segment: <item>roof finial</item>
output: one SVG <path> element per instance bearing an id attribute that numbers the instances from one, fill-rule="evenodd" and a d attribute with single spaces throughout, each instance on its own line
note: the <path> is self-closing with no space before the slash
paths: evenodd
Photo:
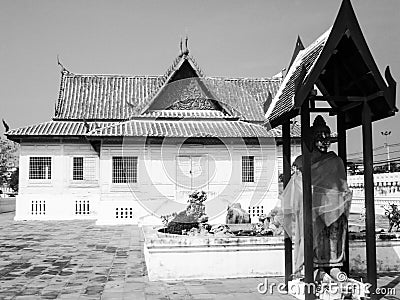
<path id="1" fill-rule="evenodd" d="M 185 52 L 184 50 L 183 55 L 187 55 L 186 56 L 189 54 L 188 43 L 188 36 L 186 33 L 185 42 Z"/>
<path id="2" fill-rule="evenodd" d="M 5 129 L 5 132 L 9 131 L 9 126 L 3 118 L 2 121 L 2 122 Z"/>
<path id="3" fill-rule="evenodd" d="M 67 70 L 61 62 L 59 58 L 59 56 L 57 53 L 57 62 L 58 64 L 61 68 L 61 73 L 65 73 L 69 74 L 70 73 L 69 70 Z"/>
<path id="4" fill-rule="evenodd" d="M 183 45 L 182 36 L 180 39 L 180 52 L 179 56 L 181 57 L 183 54 Z"/>

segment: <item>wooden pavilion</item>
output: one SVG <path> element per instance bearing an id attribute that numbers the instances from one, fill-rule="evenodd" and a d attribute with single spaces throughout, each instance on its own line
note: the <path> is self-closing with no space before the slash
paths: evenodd
<path id="1" fill-rule="evenodd" d="M 291 169 L 290 154 L 290 124 L 293 117 L 300 115 L 301 119 L 301 132 L 303 167 L 303 187 L 304 253 L 305 283 L 314 283 L 313 272 L 313 234 L 312 213 L 311 166 L 309 145 L 311 140 L 310 127 L 310 112 L 328 113 L 331 117 L 336 115 L 338 139 L 338 154 L 346 164 L 346 130 L 362 125 L 364 177 L 365 195 L 366 221 L 367 275 L 368 282 L 372 285 L 370 290 L 373 299 L 377 283 L 376 258 L 374 192 L 373 171 L 372 134 L 372 122 L 392 116 L 399 110 L 395 107 L 396 93 L 396 83 L 387 67 L 385 71 L 385 81 L 379 71 L 365 40 L 353 9 L 350 0 L 343 0 L 335 21 L 332 27 L 307 48 L 303 49 L 299 40 L 287 74 L 266 115 L 267 120 L 273 128 L 282 124 L 283 144 L 284 186 L 289 182 Z M 285 271 L 286 283 L 292 273 L 292 244 L 290 238 L 285 237 Z M 314 299 L 315 295 L 306 289 L 305 300 Z M 344 266 L 345 271 L 349 270 L 348 263 L 348 239 L 346 245 L 347 260 Z M 319 107 L 315 104 L 320 101 L 330 104 L 325 107 Z M 315 87 L 319 90 L 317 94 Z"/>

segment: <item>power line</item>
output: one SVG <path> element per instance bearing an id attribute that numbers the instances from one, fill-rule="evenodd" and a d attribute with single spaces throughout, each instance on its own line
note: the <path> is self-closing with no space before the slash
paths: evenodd
<path id="1" fill-rule="evenodd" d="M 363 154 L 363 151 L 359 151 L 361 152 L 356 152 L 348 154 L 348 157 Z M 372 149 L 374 150 L 372 151 L 377 151 L 382 149 L 386 149 L 386 146 L 380 146 Z M 396 143 L 394 144 L 390 144 L 387 146 L 391 147 L 395 147 L 400 146 L 400 143 Z"/>

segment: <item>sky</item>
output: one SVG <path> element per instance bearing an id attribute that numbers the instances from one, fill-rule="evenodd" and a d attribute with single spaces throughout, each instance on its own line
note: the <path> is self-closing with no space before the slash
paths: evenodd
<path id="1" fill-rule="evenodd" d="M 12 129 L 51 120 L 58 95 L 60 80 L 60 69 L 57 63 L 57 55 L 68 70 L 78 74 L 162 75 L 179 53 L 179 40 L 187 34 L 189 38 L 189 49 L 206 76 L 249 77 L 270 77 L 288 66 L 298 34 L 306 47 L 332 26 L 340 6 L 341 0 L 254 0 L 250 1 L 224 0 L 170 0 L 148 1 L 126 0 L 105 1 L 101 0 L 70 1 L 48 0 L 0 0 L 0 118 L 4 118 Z M 400 0 L 351 0 L 365 37 L 379 69 L 383 72 L 386 66 L 390 65 L 393 77 L 400 82 L 400 38 Z M 387 130 L 391 131 L 388 140 L 394 155 L 400 154 L 400 129 L 400 112 L 394 117 L 374 123 L 374 148 L 382 147 L 386 140 L 379 132 Z M 348 154 L 362 151 L 360 127 L 348 132 Z M 383 154 L 376 153 L 376 160 L 381 160 Z M 333 127 L 335 121 L 328 121 Z M 5 131 L 1 127 L 0 135 Z"/>

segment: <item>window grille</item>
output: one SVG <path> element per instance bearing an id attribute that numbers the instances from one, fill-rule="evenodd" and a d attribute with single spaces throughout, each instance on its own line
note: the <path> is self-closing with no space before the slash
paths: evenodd
<path id="1" fill-rule="evenodd" d="M 34 215 L 44 215 L 46 211 L 45 200 L 34 200 L 32 201 L 31 202 L 31 214 Z"/>
<path id="2" fill-rule="evenodd" d="M 72 179 L 75 181 L 93 181 L 97 179 L 96 172 L 96 158 L 90 157 L 73 157 L 73 168 Z"/>
<path id="3" fill-rule="evenodd" d="M 30 157 L 29 166 L 29 179 L 51 179 L 51 157 Z"/>
<path id="4" fill-rule="evenodd" d="M 90 213 L 90 206 L 89 200 L 76 200 L 75 203 L 75 214 L 78 215 L 86 215 Z"/>
<path id="5" fill-rule="evenodd" d="M 242 182 L 254 182 L 254 156 L 242 156 Z"/>
<path id="6" fill-rule="evenodd" d="M 112 171 L 112 183 L 136 183 L 137 181 L 137 157 L 113 157 L 112 160 L 113 164 Z"/>
<path id="7" fill-rule="evenodd" d="M 117 219 L 120 218 L 120 219 L 125 218 L 133 218 L 133 209 L 131 208 L 116 208 L 115 213 L 117 215 L 115 215 Z"/>
<path id="8" fill-rule="evenodd" d="M 83 180 L 84 178 L 83 174 L 84 168 L 83 161 L 83 157 L 73 157 L 73 180 Z"/>

